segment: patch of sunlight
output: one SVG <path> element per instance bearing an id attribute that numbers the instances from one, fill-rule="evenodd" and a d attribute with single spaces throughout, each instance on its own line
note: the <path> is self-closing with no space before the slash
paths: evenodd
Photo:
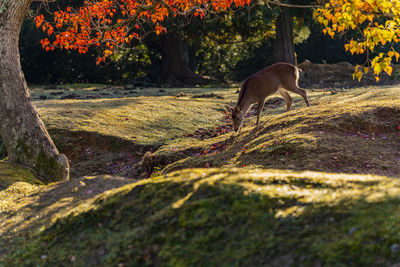
<path id="1" fill-rule="evenodd" d="M 295 206 L 290 207 L 286 209 L 281 209 L 276 212 L 275 217 L 278 218 L 285 218 L 289 216 L 294 217 L 300 217 L 303 213 L 305 211 L 305 207 L 303 206 L 299 206 L 295 205 Z"/>
<path id="2" fill-rule="evenodd" d="M 194 192 L 191 192 L 183 198 L 180 199 L 172 204 L 172 208 L 176 209 L 181 207 L 189 198 L 193 196 Z"/>
<path id="3" fill-rule="evenodd" d="M 194 183 L 194 192 L 203 182 L 213 186 L 218 183 L 231 184 L 237 184 L 244 188 L 244 194 L 255 194 L 264 195 L 273 198 L 284 198 L 289 197 L 305 204 L 317 203 L 332 204 L 342 201 L 350 201 L 362 198 L 369 202 L 376 202 L 388 197 L 394 197 L 400 194 L 400 182 L 395 179 L 382 176 L 351 174 L 316 172 L 308 171 L 300 172 L 285 170 L 266 170 L 260 169 L 256 170 L 236 169 L 197 169 L 172 173 L 171 176 L 178 176 L 171 181 L 179 181 L 182 176 L 191 179 L 200 179 Z M 192 193 L 174 203 L 174 207 L 179 207 L 191 197 Z"/>

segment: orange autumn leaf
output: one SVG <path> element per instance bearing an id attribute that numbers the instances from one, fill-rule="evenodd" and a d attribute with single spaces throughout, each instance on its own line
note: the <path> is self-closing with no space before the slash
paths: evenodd
<path id="1" fill-rule="evenodd" d="M 175 0 L 169 0 L 161 2 L 156 2 L 152 0 L 136 1 L 138 0 L 85 0 L 80 8 L 67 7 L 63 10 L 60 10 L 53 13 L 52 21 L 45 21 L 44 15 L 38 15 L 35 19 L 36 26 L 44 31 L 49 36 L 45 46 L 42 42 L 43 48 L 48 47 L 51 51 L 55 48 L 76 50 L 80 53 L 86 53 L 91 46 L 99 47 L 103 49 L 102 56 L 97 59 L 96 63 L 101 64 L 119 48 L 130 44 L 133 39 L 139 39 L 146 33 L 145 31 L 152 28 L 156 34 L 164 34 L 168 30 L 162 25 L 167 17 L 179 15 L 188 16 L 192 15 L 203 17 L 210 10 L 220 12 L 234 5 L 237 7 L 250 3 L 250 0 L 222 0 L 218 1 L 210 0 L 199 1 Z"/>

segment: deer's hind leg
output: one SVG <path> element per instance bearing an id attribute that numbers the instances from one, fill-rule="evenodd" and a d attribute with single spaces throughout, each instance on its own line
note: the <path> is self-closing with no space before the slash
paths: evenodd
<path id="1" fill-rule="evenodd" d="M 286 90 L 282 88 L 278 91 L 280 94 L 285 100 L 287 104 L 287 108 L 286 111 L 289 111 L 292 104 L 293 100 Z"/>

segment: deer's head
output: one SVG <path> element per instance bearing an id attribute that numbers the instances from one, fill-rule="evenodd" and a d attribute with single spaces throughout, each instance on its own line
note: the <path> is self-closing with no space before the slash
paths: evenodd
<path id="1" fill-rule="evenodd" d="M 231 114 L 232 121 L 233 123 L 233 127 L 235 131 L 239 131 L 242 125 L 244 117 L 241 110 L 240 106 L 236 105 L 238 106 L 233 107 L 235 108 L 228 106 L 226 106 L 228 110 Z"/>

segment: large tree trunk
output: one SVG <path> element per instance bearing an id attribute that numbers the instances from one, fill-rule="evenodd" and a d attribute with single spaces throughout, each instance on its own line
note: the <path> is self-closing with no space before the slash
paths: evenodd
<path id="1" fill-rule="evenodd" d="M 293 41 L 293 20 L 290 14 L 289 8 L 285 7 L 281 7 L 280 12 L 276 21 L 276 35 L 274 53 L 274 61 L 277 62 L 288 62 L 286 63 L 297 64 L 296 59 Z"/>
<path id="2" fill-rule="evenodd" d="M 184 51 L 182 41 L 177 35 L 173 34 L 169 34 L 162 38 L 161 41 L 162 67 L 162 75 L 161 80 L 162 84 L 169 86 L 181 86 L 188 85 L 205 84 L 210 82 L 210 81 L 195 73 L 190 69 L 184 55 Z"/>
<path id="3" fill-rule="evenodd" d="M 9 160 L 23 165 L 32 168 L 45 182 L 66 179 L 69 177 L 69 167 L 67 158 L 63 155 L 59 153 L 40 118 L 36 109 L 31 101 L 30 94 L 21 68 L 18 44 L 20 30 L 26 13 L 32 0 L 0 0 L 0 134 L 8 153 Z"/>

